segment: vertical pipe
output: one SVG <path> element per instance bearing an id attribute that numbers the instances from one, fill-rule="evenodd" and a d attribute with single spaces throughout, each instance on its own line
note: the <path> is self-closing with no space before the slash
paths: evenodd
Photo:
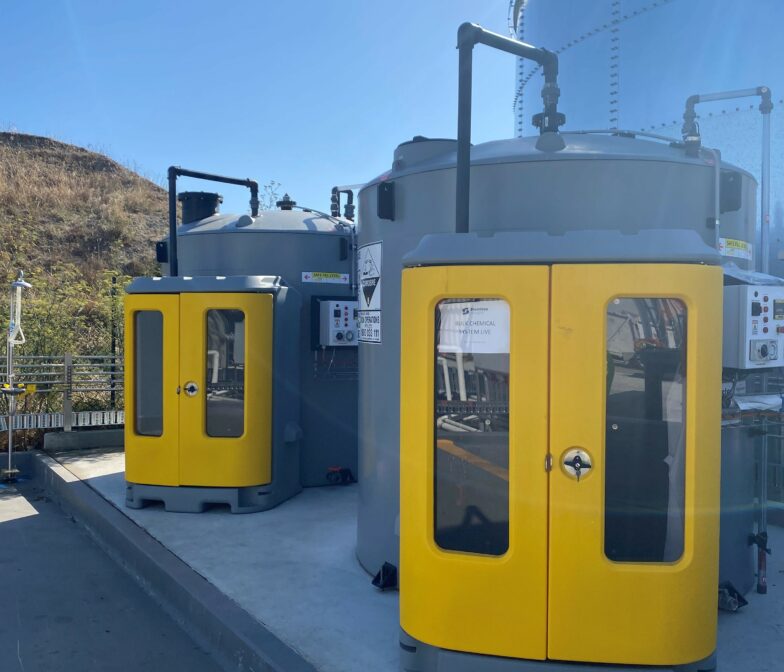
<path id="1" fill-rule="evenodd" d="M 73 419 L 72 385 L 73 381 L 73 355 L 67 352 L 64 356 L 64 378 L 63 421 L 63 429 L 66 433 L 72 431 Z"/>
<path id="2" fill-rule="evenodd" d="M 757 543 L 758 565 L 756 593 L 767 594 L 766 560 L 768 536 L 767 531 L 768 481 L 768 434 L 767 421 L 763 414 L 763 432 L 760 453 L 760 462 L 759 513 Z"/>
<path id="3" fill-rule="evenodd" d="M 117 275 L 112 275 L 111 298 L 111 357 L 110 380 L 110 406 L 112 410 L 116 409 L 116 316 L 116 295 Z"/>
<path id="4" fill-rule="evenodd" d="M 459 49 L 458 117 L 457 150 L 456 201 L 456 233 L 465 233 L 469 232 L 470 178 L 471 119 L 472 109 L 471 101 L 472 95 L 472 57 L 473 43 L 460 40 Z"/>
<path id="5" fill-rule="evenodd" d="M 448 364 L 446 358 L 442 357 L 438 359 L 440 359 L 442 370 L 442 374 L 444 378 L 445 390 L 446 397 L 447 401 L 452 401 L 452 393 L 450 376 Z"/>
<path id="6" fill-rule="evenodd" d="M 763 111 L 762 167 L 761 172 L 761 244 L 762 262 L 761 269 L 763 273 L 769 273 L 770 242 L 769 244 L 770 221 L 770 111 Z"/>
<path id="7" fill-rule="evenodd" d="M 720 226 L 721 211 L 720 200 L 721 178 L 721 156 L 719 151 L 714 149 L 704 148 L 712 156 L 714 173 L 714 182 L 713 197 L 714 205 L 713 209 L 714 231 L 714 246 L 719 252 L 721 235 Z"/>
<path id="8" fill-rule="evenodd" d="M 465 371 L 464 366 L 463 353 L 461 352 L 456 353 L 456 360 L 458 384 L 459 399 L 464 402 L 467 401 L 467 397 L 465 379 Z"/>
<path id="9" fill-rule="evenodd" d="M 13 394 L 7 394 L 8 418 L 8 459 L 7 472 L 10 476 L 13 472 L 12 456 L 13 454 L 13 432 L 14 418 L 16 409 L 15 405 L 16 399 Z M 7 340 L 7 383 L 9 387 L 9 392 L 13 391 L 14 382 L 13 357 L 14 343 L 10 335 L 13 331 L 9 330 L 9 337 Z M 14 325 L 14 310 L 13 289 L 10 304 L 10 324 Z"/>
<path id="10" fill-rule="evenodd" d="M 169 244 L 168 248 L 169 268 L 169 275 L 173 277 L 178 276 L 177 232 L 177 203 L 176 199 L 177 167 L 171 166 L 168 170 L 168 204 L 169 226 Z"/>

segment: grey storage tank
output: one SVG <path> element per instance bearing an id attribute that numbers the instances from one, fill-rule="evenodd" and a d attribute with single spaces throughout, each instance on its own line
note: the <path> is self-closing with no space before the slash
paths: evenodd
<path id="1" fill-rule="evenodd" d="M 221 197 L 180 193 L 185 222 L 177 228 L 177 251 L 179 274 L 185 276 L 217 276 L 276 275 L 303 298 L 299 344 L 300 369 L 302 438 L 301 445 L 301 481 L 303 486 L 315 486 L 355 477 L 357 471 L 357 437 L 356 433 L 357 393 L 357 356 L 355 323 L 354 242 L 354 223 L 348 219 L 300 207 L 287 195 L 277 203 L 278 209 L 259 212 L 256 216 L 218 213 Z M 187 220 L 192 211 L 204 216 L 194 221 Z"/>
<path id="2" fill-rule="evenodd" d="M 696 156 L 689 156 L 681 143 L 643 134 L 611 131 L 548 133 L 534 137 L 489 142 L 470 147 L 470 232 L 541 231 L 556 237 L 570 231 L 612 230 L 632 234 L 649 230 L 687 229 L 697 232 L 705 243 L 720 250 L 726 262 L 747 270 L 754 270 L 755 180 L 750 173 L 727 163 L 716 164 L 718 152 L 702 148 Z M 369 182 L 359 193 L 358 271 L 360 287 L 359 326 L 359 465 L 360 499 L 357 554 L 365 569 L 374 574 L 386 562 L 398 565 L 399 517 L 399 448 L 400 290 L 402 256 L 413 249 L 425 234 L 455 230 L 456 141 L 418 137 L 397 147 L 390 171 Z"/>

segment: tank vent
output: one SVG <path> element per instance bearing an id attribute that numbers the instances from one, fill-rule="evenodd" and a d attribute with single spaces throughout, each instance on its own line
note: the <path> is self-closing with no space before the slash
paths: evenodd
<path id="1" fill-rule="evenodd" d="M 178 195 L 178 199 L 182 205 L 182 223 L 188 223 L 204 219 L 212 216 L 218 213 L 220 205 L 224 200 L 221 194 L 210 192 L 183 192 Z"/>
<path id="2" fill-rule="evenodd" d="M 276 202 L 276 206 L 283 210 L 292 210 L 293 207 L 297 205 L 295 200 L 294 202 L 286 192 L 281 200 Z"/>

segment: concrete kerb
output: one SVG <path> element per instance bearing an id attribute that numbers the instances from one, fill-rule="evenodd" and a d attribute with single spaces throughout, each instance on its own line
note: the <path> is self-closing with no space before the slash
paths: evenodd
<path id="1" fill-rule="evenodd" d="M 215 656 L 229 670 L 240 672 L 317 672 L 315 667 L 196 572 L 64 467 L 46 454 L 36 452 L 30 464 L 32 475 L 57 503 L 84 526 L 99 545 L 138 582 L 186 631 Z"/>

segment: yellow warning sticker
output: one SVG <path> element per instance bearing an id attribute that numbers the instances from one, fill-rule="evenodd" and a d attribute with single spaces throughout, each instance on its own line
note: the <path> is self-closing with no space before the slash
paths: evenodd
<path id="1" fill-rule="evenodd" d="M 742 240 L 726 238 L 719 238 L 719 251 L 722 256 L 738 258 L 749 260 L 752 260 L 752 244 Z"/>
<path id="2" fill-rule="evenodd" d="M 350 279 L 348 273 L 326 272 L 306 272 L 302 272 L 302 282 L 315 283 L 340 284 L 349 284 Z"/>

